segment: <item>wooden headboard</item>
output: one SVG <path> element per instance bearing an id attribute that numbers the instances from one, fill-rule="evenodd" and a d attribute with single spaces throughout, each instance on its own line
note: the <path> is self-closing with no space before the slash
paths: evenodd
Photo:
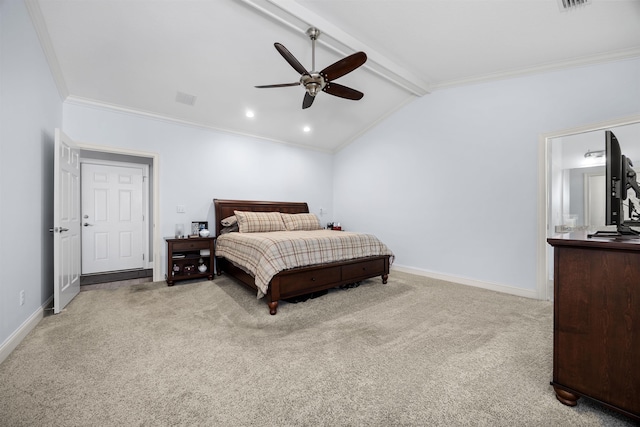
<path id="1" fill-rule="evenodd" d="M 215 219 L 216 224 L 215 231 L 215 237 L 219 236 L 222 227 L 219 221 L 233 215 L 235 210 L 242 211 L 267 212 L 274 212 L 276 211 L 286 213 L 309 213 L 307 202 L 286 202 L 264 201 L 231 200 L 213 199 L 214 203 Z"/>

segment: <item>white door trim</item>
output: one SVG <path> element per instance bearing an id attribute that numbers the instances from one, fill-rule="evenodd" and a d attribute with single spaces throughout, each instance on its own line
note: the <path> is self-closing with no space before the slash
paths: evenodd
<path id="1" fill-rule="evenodd" d="M 152 229 L 153 237 L 153 248 L 151 249 L 153 254 L 153 281 L 160 281 L 165 280 L 161 270 L 162 262 L 161 258 L 162 240 L 160 233 L 159 185 L 159 154 L 154 152 L 147 152 L 135 150 L 90 144 L 77 142 L 80 149 L 88 151 L 134 156 L 152 159 L 152 175 L 151 180 L 153 196 L 153 202 L 151 208 L 153 219 Z"/>
<path id="2" fill-rule="evenodd" d="M 549 223 L 549 163 L 550 139 L 558 138 L 588 132 L 607 129 L 613 127 L 621 126 L 640 123 L 640 115 L 633 115 L 627 117 L 589 124 L 574 128 L 560 130 L 539 135 L 538 150 L 538 226 L 537 259 L 537 284 L 536 288 L 538 299 L 551 300 L 553 295 L 549 295 L 548 278 L 548 257 L 549 253 L 552 249 L 546 242 Z"/>
<path id="3" fill-rule="evenodd" d="M 141 184 L 142 206 L 142 210 L 141 214 L 143 215 L 141 235 L 143 261 L 140 262 L 143 269 L 153 268 L 153 264 L 148 261 L 152 258 L 149 256 L 151 249 L 149 246 L 149 191 L 149 165 L 141 163 L 94 159 L 89 158 L 83 159 L 81 157 L 80 162 L 81 166 L 86 165 L 91 165 L 101 167 L 108 167 L 129 168 L 141 170 L 143 180 Z M 84 186 L 81 190 L 81 206 L 84 206 L 83 197 L 86 195 Z M 84 248 L 82 248 L 83 254 L 82 273 L 85 274 Z M 83 234 L 83 243 L 85 238 Z M 80 228 L 84 232 L 84 228 Z"/>

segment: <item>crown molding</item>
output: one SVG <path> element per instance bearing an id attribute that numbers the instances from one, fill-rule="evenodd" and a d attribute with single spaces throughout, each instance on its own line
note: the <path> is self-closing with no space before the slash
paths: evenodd
<path id="1" fill-rule="evenodd" d="M 537 65 L 521 69 L 508 70 L 501 72 L 466 78 L 442 82 L 432 86 L 432 90 L 442 89 L 487 82 L 527 76 L 542 73 L 598 64 L 608 62 L 640 58 L 640 48 L 632 48 L 602 54 L 570 59 L 569 60 Z"/>
<path id="2" fill-rule="evenodd" d="M 330 154 L 334 151 L 330 149 L 324 148 L 290 142 L 225 128 L 218 127 L 176 118 L 144 110 L 140 110 L 86 98 L 69 95 L 64 102 L 68 104 L 94 108 L 156 120 L 168 123 L 220 132 L 258 139 L 272 142 L 302 149 Z"/>
<path id="3" fill-rule="evenodd" d="M 53 48 L 46 24 L 37 0 L 25 0 L 25 4 L 44 53 L 61 99 L 64 100 L 70 95 L 60 66 L 57 57 Z"/>

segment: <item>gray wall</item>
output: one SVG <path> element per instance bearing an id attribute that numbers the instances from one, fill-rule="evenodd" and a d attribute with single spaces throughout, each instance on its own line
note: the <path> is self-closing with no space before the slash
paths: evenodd
<path id="1" fill-rule="evenodd" d="M 192 221 L 208 220 L 211 228 L 214 221 L 213 198 L 231 199 L 307 201 L 311 211 L 319 215 L 321 207 L 327 214 L 321 218 L 326 220 L 332 212 L 332 156 L 329 154 L 217 131 L 187 126 L 141 116 L 93 107 L 64 103 L 64 132 L 77 142 L 147 152 L 159 153 L 159 189 L 160 215 L 159 224 L 161 236 L 172 236 L 175 232 L 175 224 L 184 224 L 188 230 Z M 163 246 L 160 259 L 162 271 L 166 269 L 166 247 Z M 178 204 L 186 207 L 186 213 L 176 213 Z"/>
<path id="2" fill-rule="evenodd" d="M 334 207 L 337 219 L 348 228 L 370 231 L 380 236 L 397 254 L 396 265 L 442 275 L 467 279 L 534 292 L 536 288 L 537 202 L 539 135 L 640 113 L 640 58 L 436 91 L 406 106 L 337 154 L 334 160 Z"/>
<path id="3" fill-rule="evenodd" d="M 0 201 L 0 222 L 2 229 L 0 237 L 0 346 L 30 318 L 40 312 L 42 306 L 52 295 L 53 262 L 52 257 L 53 238 L 48 231 L 52 226 L 53 184 L 53 142 L 54 128 L 62 126 L 62 103 L 23 1 L 5 1 L 0 4 Z M 23 289 L 25 293 L 25 305 L 19 305 L 19 294 Z"/>

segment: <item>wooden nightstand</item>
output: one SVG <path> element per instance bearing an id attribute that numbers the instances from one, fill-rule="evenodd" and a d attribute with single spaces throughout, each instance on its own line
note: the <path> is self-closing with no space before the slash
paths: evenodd
<path id="1" fill-rule="evenodd" d="M 168 285 L 172 286 L 175 281 L 186 280 L 206 277 L 210 280 L 214 280 L 214 259 L 215 237 L 201 237 L 177 239 L 177 238 L 166 237 L 167 247 L 167 271 L 165 277 Z"/>

